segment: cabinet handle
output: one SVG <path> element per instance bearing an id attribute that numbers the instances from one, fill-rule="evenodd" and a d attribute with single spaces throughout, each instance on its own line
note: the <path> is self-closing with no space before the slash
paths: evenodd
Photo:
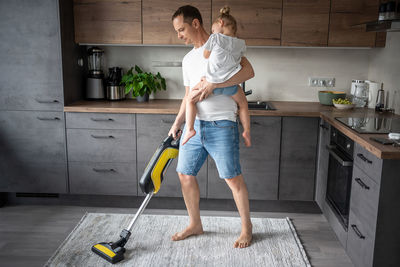
<path id="1" fill-rule="evenodd" d="M 365 239 L 365 237 L 359 230 L 355 224 L 352 224 L 351 226 L 353 230 L 360 239 Z"/>
<path id="2" fill-rule="evenodd" d="M 255 122 L 251 122 L 251 124 L 256 125 L 261 125 L 261 123 L 254 121 Z"/>
<path id="3" fill-rule="evenodd" d="M 107 136 L 92 135 L 90 135 L 94 138 L 99 139 L 111 139 L 115 138 L 115 137 L 111 135 Z"/>
<path id="4" fill-rule="evenodd" d="M 91 118 L 92 121 L 99 122 L 103 122 L 114 121 L 114 119 L 110 118 Z"/>
<path id="5" fill-rule="evenodd" d="M 93 171 L 101 173 L 103 173 L 116 172 L 115 170 L 111 168 L 112 169 L 101 169 L 93 168 Z"/>
<path id="6" fill-rule="evenodd" d="M 370 163 L 368 164 L 372 164 L 372 161 L 365 157 L 362 153 L 358 153 L 357 156 L 365 162 Z"/>
<path id="7" fill-rule="evenodd" d="M 163 119 L 162 118 L 162 122 L 168 124 L 173 124 L 174 122 L 174 121 Z"/>
<path id="8" fill-rule="evenodd" d="M 47 121 L 60 120 L 60 118 L 56 117 L 50 118 L 52 117 L 38 117 L 36 118 L 43 121 Z"/>
<path id="9" fill-rule="evenodd" d="M 319 127 L 325 130 L 328 130 L 329 128 L 323 124 L 320 124 Z"/>
<path id="10" fill-rule="evenodd" d="M 355 181 L 364 189 L 368 190 L 371 188 L 365 184 L 361 179 L 362 178 L 355 178 Z"/>
<path id="11" fill-rule="evenodd" d="M 60 102 L 57 100 L 43 100 L 35 99 L 38 103 L 45 104 L 57 104 Z"/>

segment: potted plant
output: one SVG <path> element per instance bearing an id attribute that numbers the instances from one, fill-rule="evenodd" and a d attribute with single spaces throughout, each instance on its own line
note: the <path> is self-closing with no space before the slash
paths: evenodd
<path id="1" fill-rule="evenodd" d="M 144 102 L 149 100 L 149 96 L 152 92 L 156 92 L 158 90 L 166 90 L 166 86 L 165 77 L 164 79 L 158 71 L 156 75 L 149 72 L 143 72 L 141 68 L 136 65 L 128 70 L 126 74 L 124 74 L 121 80 L 121 84 L 125 86 L 125 95 L 132 91 L 132 95 L 136 98 L 138 102 Z"/>

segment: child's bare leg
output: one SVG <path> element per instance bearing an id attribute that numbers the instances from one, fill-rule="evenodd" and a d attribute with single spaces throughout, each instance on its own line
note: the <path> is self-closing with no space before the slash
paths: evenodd
<path id="1" fill-rule="evenodd" d="M 183 145 L 192 137 L 197 133 L 194 129 L 194 124 L 197 111 L 196 104 L 196 102 L 190 97 L 189 96 L 186 100 L 186 114 L 185 112 L 186 127 L 185 134 L 182 140 L 182 145 Z"/>
<path id="2" fill-rule="evenodd" d="M 239 117 L 242 124 L 244 130 L 243 131 L 242 135 L 244 139 L 245 144 L 247 147 L 251 146 L 250 124 L 250 117 L 248 107 L 248 103 L 245 95 L 244 94 L 243 90 L 239 87 L 237 93 L 234 95 L 232 97 L 238 105 L 239 111 Z"/>

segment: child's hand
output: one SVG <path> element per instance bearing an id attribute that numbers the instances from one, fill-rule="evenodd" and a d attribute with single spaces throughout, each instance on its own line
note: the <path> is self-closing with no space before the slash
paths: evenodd
<path id="1" fill-rule="evenodd" d="M 242 134 L 242 135 L 244 139 L 245 145 L 246 147 L 250 147 L 251 145 L 251 140 L 250 131 L 244 131 Z"/>

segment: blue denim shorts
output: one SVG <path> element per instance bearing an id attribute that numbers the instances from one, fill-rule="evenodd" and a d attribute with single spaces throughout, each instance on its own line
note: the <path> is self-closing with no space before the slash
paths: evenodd
<path id="1" fill-rule="evenodd" d="M 208 121 L 196 120 L 194 126 L 196 133 L 184 146 L 180 145 L 177 168 L 178 173 L 194 176 L 196 176 L 209 154 L 215 161 L 220 178 L 226 179 L 233 178 L 241 174 L 241 169 L 239 159 L 239 142 L 238 123 L 233 121 L 228 120 Z M 186 128 L 185 126 L 182 136 L 184 136 Z"/>
<path id="2" fill-rule="evenodd" d="M 238 89 L 238 86 L 236 85 L 233 86 L 220 88 L 218 88 L 214 89 L 213 92 L 214 95 L 219 95 L 223 94 L 224 95 L 228 95 L 230 96 L 235 95 Z"/>

